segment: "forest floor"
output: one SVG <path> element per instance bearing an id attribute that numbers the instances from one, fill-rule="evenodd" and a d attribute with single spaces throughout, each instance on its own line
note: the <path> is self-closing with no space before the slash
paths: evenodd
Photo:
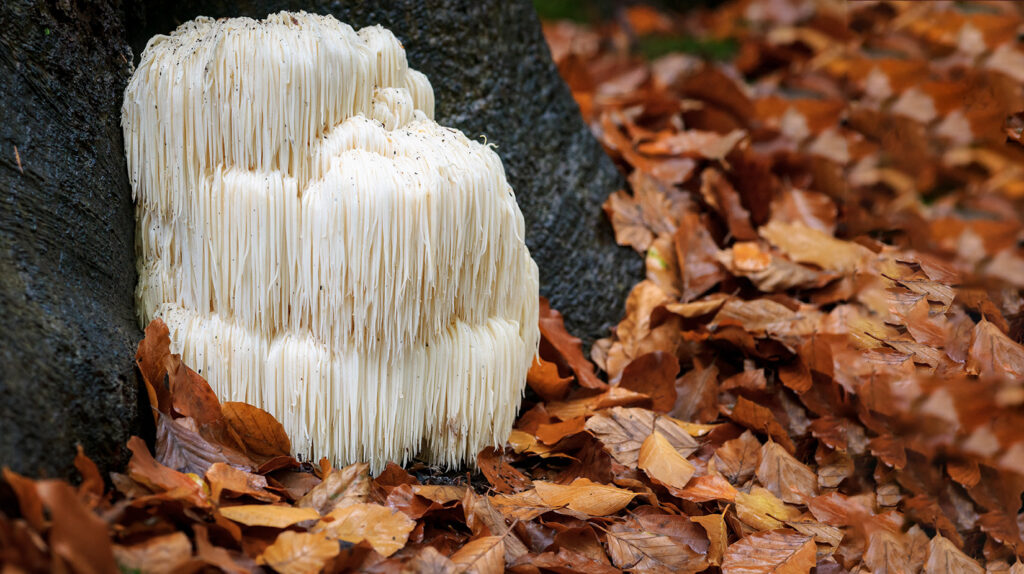
<path id="1" fill-rule="evenodd" d="M 1024 260 L 1021 203 L 1024 193 L 1024 8 L 1011 2 L 833 2 L 822 0 L 737 1 L 682 16 L 634 6 L 609 23 L 546 22 L 545 31 L 555 59 L 587 122 L 630 182 L 604 204 L 619 241 L 646 261 L 647 276 L 630 294 L 621 323 L 586 356 L 555 310 L 542 303 L 540 360 L 529 373 L 527 398 L 507 445 L 479 453 L 477 474 L 440 473 L 421 464 L 391 465 L 374 478 L 365 466 L 300 465 L 289 456 L 289 440 L 273 417 L 246 404 L 218 402 L 205 382 L 169 353 L 166 327 L 150 324 L 136 360 L 155 406 L 156 454 L 138 437 L 128 443 L 134 457 L 110 489 L 84 453 L 78 459 L 80 485 L 3 473 L 17 496 L 20 515 L 0 513 L 0 563 L 5 571 L 247 571 L 264 566 L 283 573 L 357 570 L 375 572 L 723 572 L 727 573 L 1024 572 L 1021 502 L 1024 484 Z"/>

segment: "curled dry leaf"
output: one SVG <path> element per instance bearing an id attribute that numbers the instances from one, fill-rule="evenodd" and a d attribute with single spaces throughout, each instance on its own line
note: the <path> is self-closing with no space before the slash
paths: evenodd
<path id="1" fill-rule="evenodd" d="M 205 477 L 210 485 L 211 498 L 215 503 L 219 503 L 222 492 L 226 490 L 237 495 L 247 495 L 266 502 L 276 502 L 280 500 L 279 496 L 265 490 L 268 482 L 264 476 L 251 473 L 234 468 L 222 463 L 214 463 L 207 471 Z"/>
<path id="2" fill-rule="evenodd" d="M 369 503 L 356 503 L 346 506 L 337 508 L 323 518 L 312 528 L 311 532 L 324 532 L 328 537 L 356 544 L 366 540 L 374 550 L 387 558 L 405 546 L 407 540 L 416 523 L 405 514 L 382 505 Z"/>
<path id="3" fill-rule="evenodd" d="M 982 574 L 985 570 L 974 560 L 966 555 L 948 539 L 937 533 L 928 544 L 928 557 L 924 567 L 925 574 L 936 574 L 954 572 L 966 574 Z"/>
<path id="4" fill-rule="evenodd" d="M 527 375 L 527 385 L 545 400 L 558 400 L 564 398 L 569 389 L 573 377 L 560 377 L 557 364 L 549 362 L 538 356 L 531 365 Z"/>
<path id="5" fill-rule="evenodd" d="M 314 574 L 321 571 L 328 562 L 340 553 L 340 546 L 337 540 L 328 537 L 326 533 L 295 532 L 287 530 L 280 533 L 272 545 L 267 547 L 259 557 L 258 562 L 269 566 L 281 574 Z"/>
<path id="6" fill-rule="evenodd" d="M 711 565 L 721 565 L 723 559 L 728 545 L 728 532 L 725 522 L 725 513 L 720 514 L 710 514 L 690 517 L 691 520 L 701 525 L 704 529 L 709 540 L 709 545 L 706 558 Z"/>
<path id="7" fill-rule="evenodd" d="M 823 269 L 846 273 L 852 273 L 873 257 L 868 249 L 858 244 L 837 239 L 832 236 L 798 222 L 786 223 L 777 220 L 773 220 L 760 228 L 760 235 L 796 262 L 813 264 Z"/>
<path id="8" fill-rule="evenodd" d="M 194 479 L 182 473 L 178 472 L 159 463 L 153 458 L 144 442 L 139 437 L 132 437 L 128 443 L 128 447 L 132 454 L 128 467 L 128 475 L 133 480 L 156 492 L 171 492 L 199 507 L 205 507 L 210 504 L 204 493 L 202 480 L 197 477 Z"/>
<path id="9" fill-rule="evenodd" d="M 664 486 L 679 489 L 685 488 L 696 469 L 660 432 L 654 431 L 644 441 L 639 452 L 638 467 L 646 472 L 648 476 Z"/>
<path id="10" fill-rule="evenodd" d="M 450 557 L 452 562 L 458 567 L 459 571 L 469 574 L 499 574 L 504 572 L 504 558 L 505 552 L 503 538 L 499 536 L 485 536 L 473 540 L 461 548 Z"/>
<path id="11" fill-rule="evenodd" d="M 156 574 L 167 574 L 178 571 L 192 558 L 192 544 L 185 532 L 175 532 L 161 536 L 157 536 L 131 546 L 115 545 L 113 549 L 115 560 L 122 571 L 135 571 Z"/>
<path id="12" fill-rule="evenodd" d="M 320 515 L 325 515 L 338 508 L 366 501 L 370 494 L 371 480 L 369 474 L 369 466 L 365 463 L 356 463 L 341 469 L 332 469 L 321 483 L 315 486 L 296 503 L 297 507 L 314 508 Z"/>
<path id="13" fill-rule="evenodd" d="M 252 504 L 227 507 L 222 507 L 219 512 L 227 518 L 235 522 L 249 526 L 260 526 L 276 528 L 285 528 L 292 525 L 309 520 L 316 520 L 321 517 L 315 509 L 276 505 L 266 505 Z"/>
<path id="14" fill-rule="evenodd" d="M 55 480 L 41 480 L 36 483 L 38 495 L 51 520 L 49 536 L 49 545 L 55 555 L 60 557 L 68 565 L 87 573 L 117 572 L 117 568 L 110 536 L 105 522 L 82 503 L 73 487 L 66 482 Z"/>
<path id="15" fill-rule="evenodd" d="M 816 545 L 811 537 L 787 530 L 771 530 L 754 534 L 741 539 L 728 547 L 722 565 L 722 574 L 806 574 L 816 565 Z"/>
<path id="16" fill-rule="evenodd" d="M 769 530 L 781 528 L 784 522 L 796 519 L 801 513 L 795 508 L 787 505 L 768 490 L 758 486 L 754 486 L 749 493 L 739 491 L 734 498 L 736 505 L 736 513 L 738 518 L 745 523 L 759 530 Z"/>
<path id="17" fill-rule="evenodd" d="M 589 419 L 585 426 L 586 430 L 600 440 L 605 449 L 617 462 L 628 467 L 635 467 L 639 459 L 641 446 L 652 431 L 656 431 L 662 435 L 679 455 L 685 458 L 691 454 L 698 448 L 699 444 L 687 431 L 670 417 L 661 416 L 647 409 L 615 407 L 599 413 Z"/>
<path id="18" fill-rule="evenodd" d="M 614 565 L 622 569 L 644 572 L 669 573 L 673 572 L 684 573 L 692 573 L 699 572 L 707 568 L 708 564 L 703 555 L 695 551 L 682 541 L 667 535 L 632 528 L 624 524 L 613 524 L 607 534 L 608 553 Z"/>
<path id="19" fill-rule="evenodd" d="M 220 407 L 227 425 L 240 440 L 244 451 L 251 456 L 268 459 L 279 456 L 290 456 L 291 444 L 282 424 L 266 411 L 242 402 L 225 402 Z"/>
<path id="20" fill-rule="evenodd" d="M 605 516 L 614 514 L 628 505 L 637 494 L 633 492 L 611 486 L 595 483 L 585 478 L 578 478 L 568 485 L 563 485 L 542 481 L 534 481 L 537 494 L 544 504 L 556 508 L 566 507 L 571 510 L 592 516 Z"/>
<path id="21" fill-rule="evenodd" d="M 676 402 L 677 396 L 675 385 L 675 378 L 679 370 L 679 363 L 675 356 L 662 351 L 655 351 L 636 358 L 622 371 L 619 383 L 621 387 L 645 394 L 650 398 L 653 410 L 659 412 L 666 412 L 671 411 Z"/>
<path id="22" fill-rule="evenodd" d="M 509 520 L 529 521 L 555 508 L 545 503 L 535 489 L 525 491 L 511 495 L 498 494 L 490 497 L 491 504 Z"/>
<path id="23" fill-rule="evenodd" d="M 542 338 L 558 352 L 575 375 L 580 385 L 587 388 L 602 389 L 608 386 L 596 376 L 593 365 L 584 357 L 582 350 L 582 344 L 580 339 L 569 334 L 565 329 L 561 313 L 551 308 L 547 300 L 541 297 L 539 322 Z"/>
<path id="24" fill-rule="evenodd" d="M 796 504 L 803 504 L 818 494 L 817 483 L 817 475 L 774 441 L 769 441 L 760 449 L 760 460 L 756 472 L 756 476 L 762 485 L 785 502 Z"/>

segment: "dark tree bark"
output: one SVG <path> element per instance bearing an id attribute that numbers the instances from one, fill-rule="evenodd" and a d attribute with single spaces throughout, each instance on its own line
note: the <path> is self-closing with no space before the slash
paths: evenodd
<path id="1" fill-rule="evenodd" d="M 620 175 L 583 124 L 571 95 L 556 73 L 530 0 L 396 0 L 392 2 L 309 0 L 6 0 L 0 7 L 0 317 L 0 464 L 34 475 L 68 475 L 77 442 L 106 469 L 124 462 L 123 443 L 146 417 L 138 417 L 136 382 L 132 366 L 133 347 L 141 335 L 134 318 L 134 221 L 120 126 L 120 103 L 133 61 L 152 35 L 171 32 L 178 24 L 200 15 L 261 17 L 282 9 L 329 13 L 357 28 L 378 23 L 392 30 L 404 43 L 412 66 L 428 75 L 435 89 L 438 121 L 496 144 L 527 221 L 527 242 L 540 268 L 542 293 L 565 314 L 569 328 L 590 344 L 620 317 L 626 292 L 642 274 L 642 262 L 629 250 L 617 247 L 600 207 L 605 198 L 622 184 Z"/>
<path id="2" fill-rule="evenodd" d="M 69 474 L 77 443 L 104 468 L 123 462 L 123 446 L 136 422 L 136 388 L 132 350 L 140 335 L 132 310 L 135 275 L 133 241 L 134 220 L 119 123 L 122 92 L 130 73 L 130 57 L 119 7 L 102 0 L 5 0 L 0 7 L 0 240 L 0 463 L 27 474 L 56 476 Z"/>

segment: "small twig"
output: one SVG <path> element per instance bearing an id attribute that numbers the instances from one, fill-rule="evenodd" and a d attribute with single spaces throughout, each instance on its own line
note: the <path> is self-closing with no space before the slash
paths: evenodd
<path id="1" fill-rule="evenodd" d="M 14 154 L 16 162 L 19 171 L 23 176 L 24 172 L 22 165 L 19 152 L 17 147 L 15 144 L 14 149 Z"/>

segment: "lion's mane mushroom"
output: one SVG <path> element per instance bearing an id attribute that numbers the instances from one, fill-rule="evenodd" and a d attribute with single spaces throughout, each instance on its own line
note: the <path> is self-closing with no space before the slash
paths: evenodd
<path id="1" fill-rule="evenodd" d="M 430 461 L 453 466 L 470 458 L 483 446 L 503 442 L 511 428 L 529 365 L 538 345 L 538 273 L 524 242 L 524 222 L 499 158 L 491 149 L 433 121 L 433 90 L 425 76 L 408 68 L 403 48 L 390 32 L 378 26 L 356 31 L 331 17 L 281 12 L 264 20 L 199 18 L 150 41 L 127 88 L 122 113 L 129 172 L 137 206 L 138 312 L 143 323 L 162 316 L 183 359 L 203 374 L 221 399 L 249 402 L 270 411 L 286 426 L 296 453 L 312 460 L 325 455 L 338 464 L 367 459 L 378 470 L 389 460 L 404 461 L 420 452 Z"/>

